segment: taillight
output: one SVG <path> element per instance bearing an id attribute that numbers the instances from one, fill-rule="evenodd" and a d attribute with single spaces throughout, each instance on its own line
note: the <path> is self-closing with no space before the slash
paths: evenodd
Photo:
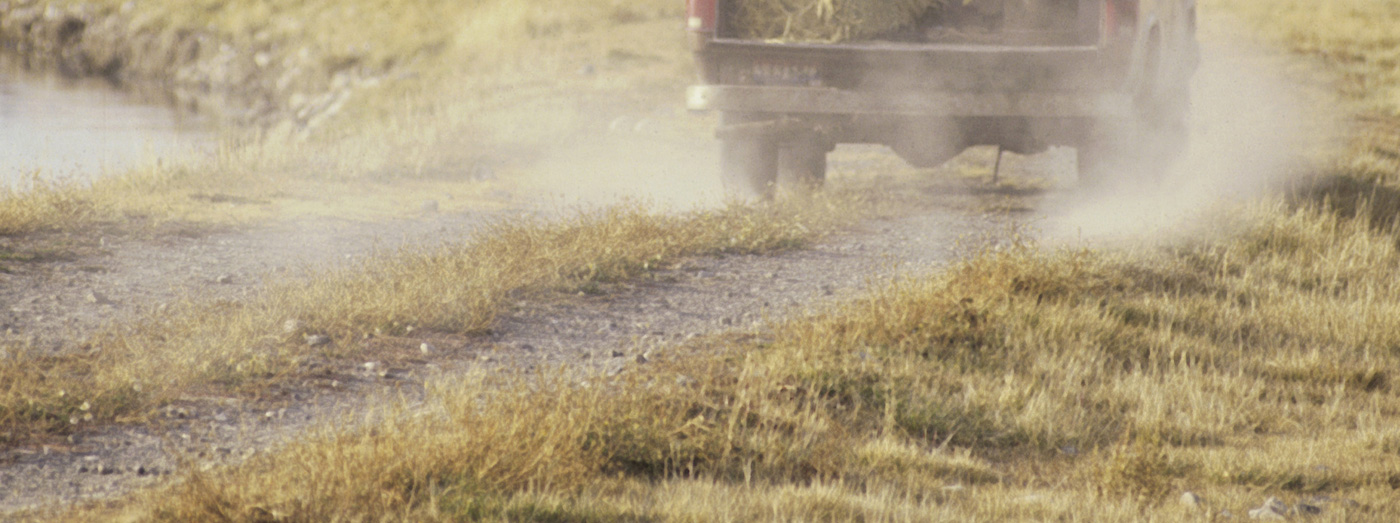
<path id="1" fill-rule="evenodd" d="M 712 33 L 716 30 L 717 16 L 717 0 L 687 0 L 687 26 L 690 31 L 708 33 Z"/>
<path id="2" fill-rule="evenodd" d="M 1133 36 L 1136 31 L 1138 12 L 1138 0 L 1107 0 L 1104 5 L 1104 34 L 1107 39 L 1112 40 Z"/>

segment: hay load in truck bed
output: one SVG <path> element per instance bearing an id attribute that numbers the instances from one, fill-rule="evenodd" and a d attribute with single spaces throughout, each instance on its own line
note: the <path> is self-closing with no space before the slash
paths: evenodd
<path id="1" fill-rule="evenodd" d="M 735 0 L 735 5 L 730 22 L 738 34 L 744 38 L 793 42 L 836 42 L 873 39 L 909 39 L 919 29 L 952 18 L 968 19 L 994 17 L 1001 9 L 1003 0 Z"/>

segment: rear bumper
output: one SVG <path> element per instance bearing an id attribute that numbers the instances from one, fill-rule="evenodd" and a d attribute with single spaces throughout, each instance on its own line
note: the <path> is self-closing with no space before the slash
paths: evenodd
<path id="1" fill-rule="evenodd" d="M 687 105 L 690 110 L 794 114 L 924 116 L 947 117 L 1013 117 L 1036 118 L 1079 117 L 1128 117 L 1133 115 L 1133 100 L 1127 93 L 1066 91 L 995 92 L 928 91 L 914 93 L 890 94 L 844 90 L 826 87 L 703 85 L 695 85 L 687 89 Z"/>

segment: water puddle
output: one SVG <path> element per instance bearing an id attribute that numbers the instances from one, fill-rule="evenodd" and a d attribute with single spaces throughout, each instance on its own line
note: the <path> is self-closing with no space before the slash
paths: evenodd
<path id="1" fill-rule="evenodd" d="M 26 188 L 35 180 L 86 182 L 105 175 L 117 174 L 168 158 L 181 158 L 212 148 L 213 138 L 204 122 L 190 114 L 182 114 L 169 105 L 145 101 L 131 94 L 119 91 L 100 81 L 77 81 L 24 73 L 0 56 L 0 188 Z"/>

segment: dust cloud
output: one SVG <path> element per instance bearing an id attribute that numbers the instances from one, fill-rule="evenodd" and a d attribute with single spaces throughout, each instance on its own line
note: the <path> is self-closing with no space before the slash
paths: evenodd
<path id="1" fill-rule="evenodd" d="M 659 110 L 648 116 L 614 116 L 608 119 L 598 118 L 588 133 L 565 140 L 555 145 L 530 164 L 528 169 L 514 177 L 516 186 L 526 193 L 542 197 L 545 203 L 568 207 L 598 207 L 625 201 L 638 202 L 658 211 L 685 211 L 721 205 L 725 200 L 718 170 L 718 141 L 709 133 L 696 129 L 697 121 L 686 121 L 695 117 L 678 108 L 671 110 Z M 706 130 L 713 124 L 704 121 Z"/>
<path id="2" fill-rule="evenodd" d="M 1049 204 L 1045 210 L 1047 217 L 1037 228 L 1047 243 L 1084 243 L 1097 244 L 1175 239 L 1187 235 L 1228 233 L 1228 225 L 1212 221 L 1226 208 L 1248 201 L 1303 175 L 1311 157 L 1336 134 L 1338 115 L 1326 113 L 1319 102 L 1323 91 L 1300 83 L 1300 62 L 1220 29 L 1202 33 L 1202 61 L 1191 85 L 1192 103 L 1188 144 L 1184 153 L 1158 182 L 1134 182 L 1143 178 L 1135 173 L 1123 173 L 1125 182 L 1106 191 L 1066 198 Z M 1229 23 L 1217 20 L 1216 27 Z"/>

